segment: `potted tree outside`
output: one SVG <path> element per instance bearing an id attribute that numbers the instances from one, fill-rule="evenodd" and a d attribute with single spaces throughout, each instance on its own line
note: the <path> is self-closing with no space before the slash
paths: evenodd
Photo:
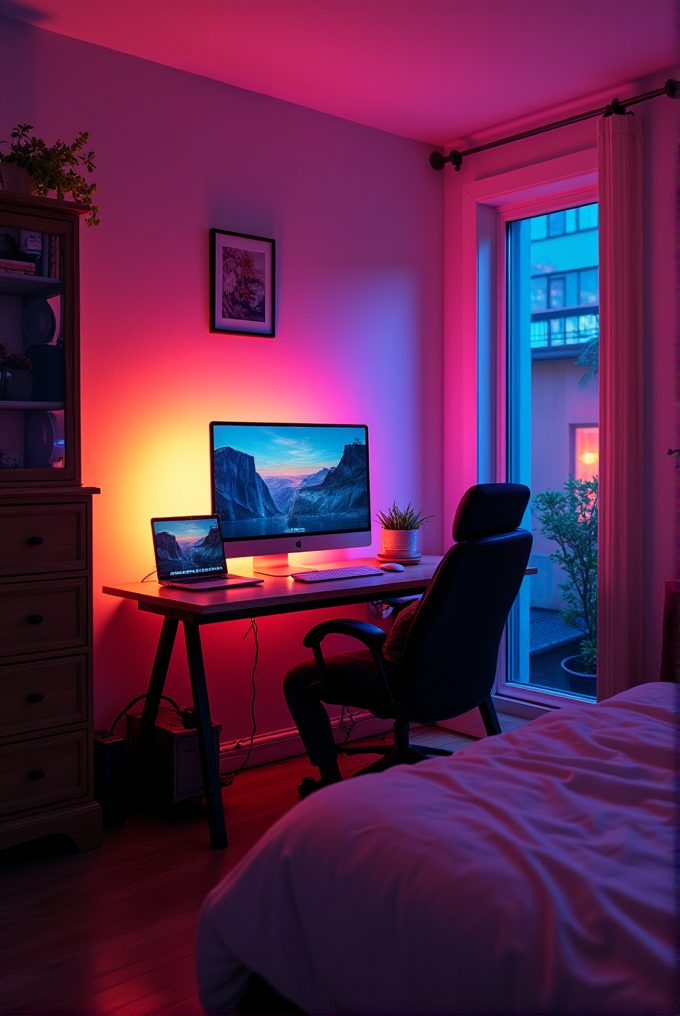
<path id="1" fill-rule="evenodd" d="M 421 555 L 418 549 L 418 531 L 420 527 L 435 516 L 422 517 L 422 512 L 413 509 L 410 502 L 405 509 L 399 509 L 396 500 L 387 512 L 377 512 L 377 518 L 382 527 L 381 538 L 381 550 L 377 555 L 380 560 L 398 562 L 404 564 L 415 564 L 420 561 Z"/>
<path id="2" fill-rule="evenodd" d="M 559 612 L 566 623 L 582 629 L 584 636 L 579 645 L 579 655 L 566 658 L 562 663 L 571 691 L 595 697 L 597 673 L 597 562 L 598 537 L 598 477 L 587 480 L 568 479 L 562 491 L 547 490 L 533 499 L 533 511 L 539 521 L 541 534 L 557 543 L 559 549 L 550 555 L 550 559 L 561 566 L 566 576 L 565 582 L 559 584 L 568 607 Z"/>

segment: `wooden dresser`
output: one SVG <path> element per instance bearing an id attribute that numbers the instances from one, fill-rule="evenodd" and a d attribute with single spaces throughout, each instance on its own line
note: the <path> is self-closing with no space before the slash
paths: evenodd
<path id="1" fill-rule="evenodd" d="M 93 796 L 92 671 L 92 496 L 99 491 L 80 484 L 78 313 L 78 217 L 84 210 L 78 205 L 0 191 L 0 849 L 52 834 L 65 834 L 83 851 L 102 844 L 101 811 Z"/>

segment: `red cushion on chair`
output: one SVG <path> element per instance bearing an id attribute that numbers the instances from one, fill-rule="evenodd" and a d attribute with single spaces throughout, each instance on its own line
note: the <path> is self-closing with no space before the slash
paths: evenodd
<path id="1" fill-rule="evenodd" d="M 384 658 L 395 664 L 404 664 L 404 657 L 405 642 L 411 624 L 420 604 L 420 600 L 415 600 L 398 614 L 383 647 L 383 654 Z"/>

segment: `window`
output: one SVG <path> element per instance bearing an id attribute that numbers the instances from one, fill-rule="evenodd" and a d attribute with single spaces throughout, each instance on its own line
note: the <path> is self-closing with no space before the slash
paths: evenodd
<path id="1" fill-rule="evenodd" d="M 597 480 L 599 467 L 597 353 L 599 332 L 597 204 L 587 204 L 507 223 L 507 317 L 506 468 L 508 480 L 526 483 L 532 491 L 533 564 L 539 571 L 524 583 L 512 613 L 508 629 L 506 688 L 526 688 L 557 695 L 595 696 L 595 676 L 583 678 L 595 653 L 597 532 Z M 581 557 L 585 546 L 585 575 Z"/>
<path id="2" fill-rule="evenodd" d="M 598 268 L 596 263 L 582 268 L 570 267 L 581 258 L 590 260 L 597 259 L 597 230 L 585 237 L 576 232 L 567 244 L 554 240 L 543 243 L 537 242 L 548 238 L 538 235 L 535 239 L 533 227 L 529 235 L 532 250 L 531 279 L 531 347 L 537 349 L 568 345 L 583 345 L 599 337 Z M 558 313 L 564 308 L 576 312 L 568 316 Z M 566 269 L 556 273 L 556 264 Z M 576 213 L 577 209 L 566 210 Z"/>
<path id="3" fill-rule="evenodd" d="M 578 480 L 591 480 L 599 475 L 599 428 L 595 426 L 581 426 L 575 425 L 573 429 L 572 475 Z"/>
<path id="4" fill-rule="evenodd" d="M 548 236 L 552 237 L 564 234 L 566 229 L 566 217 L 564 211 L 561 211 L 548 215 Z"/>

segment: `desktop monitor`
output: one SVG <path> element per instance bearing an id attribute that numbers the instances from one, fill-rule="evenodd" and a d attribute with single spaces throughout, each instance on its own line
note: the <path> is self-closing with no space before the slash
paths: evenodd
<path id="1" fill-rule="evenodd" d="M 371 541 L 371 527 L 367 427 L 362 425 L 288 424 L 212 422 L 210 426 L 212 507 L 219 520 L 227 557 L 255 556 L 255 570 L 271 574 L 289 574 L 301 568 L 286 566 L 288 553 L 367 546 Z M 262 558 L 283 555 L 265 566 Z"/>

